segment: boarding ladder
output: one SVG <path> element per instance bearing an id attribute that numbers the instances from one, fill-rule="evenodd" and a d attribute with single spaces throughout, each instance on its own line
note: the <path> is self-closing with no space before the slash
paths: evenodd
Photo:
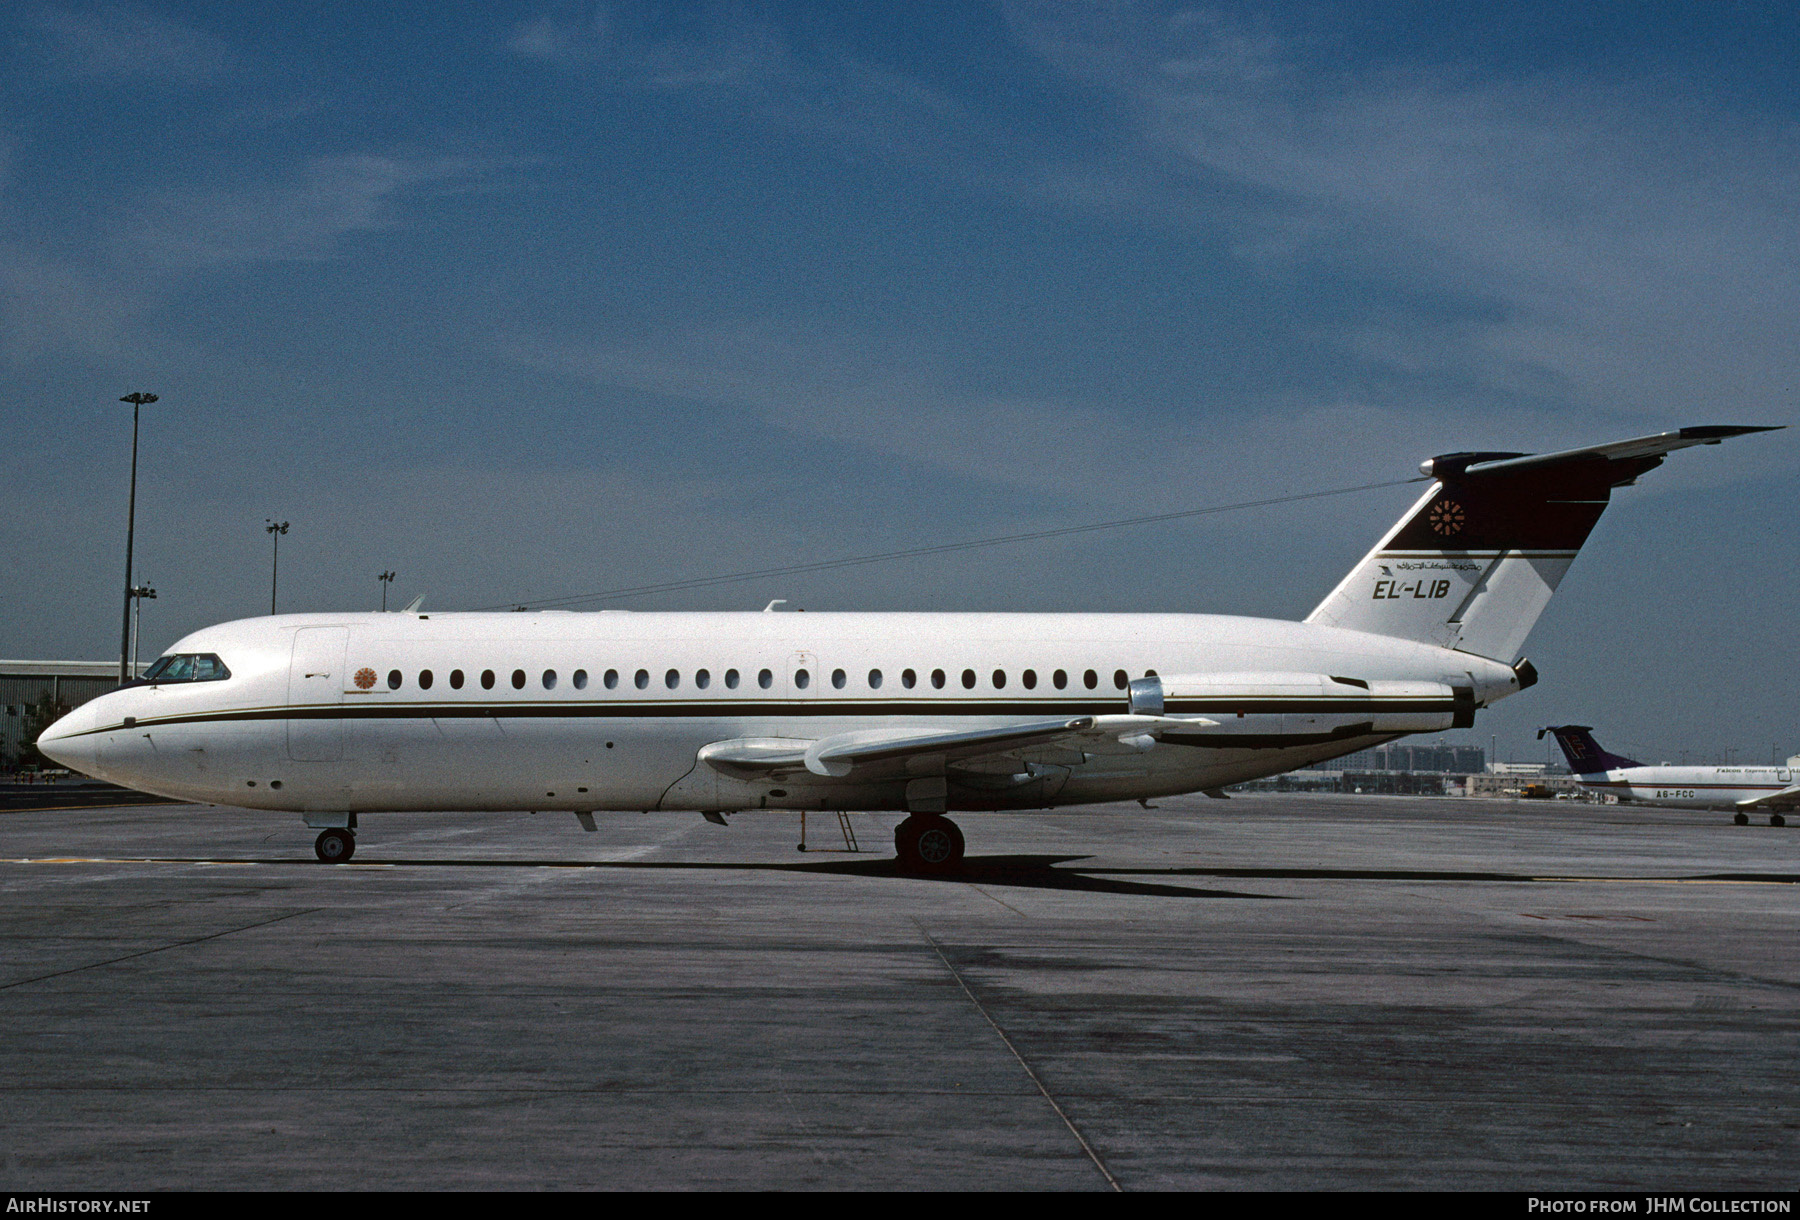
<path id="1" fill-rule="evenodd" d="M 838 851 L 853 853 L 860 853 L 860 848 L 848 811 L 838 810 L 836 816 L 845 845 L 842 849 L 820 849 L 816 848 L 810 850 Z M 807 831 L 807 811 L 803 809 L 800 812 L 800 841 L 797 845 L 797 850 L 804 852 L 809 850 L 806 839 Z"/>

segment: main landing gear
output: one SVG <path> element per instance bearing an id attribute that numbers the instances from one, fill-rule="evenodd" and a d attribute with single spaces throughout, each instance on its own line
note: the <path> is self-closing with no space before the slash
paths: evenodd
<path id="1" fill-rule="evenodd" d="M 350 860 L 355 851 L 355 838 L 354 831 L 348 828 L 328 828 L 320 833 L 315 842 L 315 851 L 320 861 L 326 863 L 343 863 Z"/>
<path id="2" fill-rule="evenodd" d="M 958 867 L 963 860 L 965 845 L 963 834 L 953 822 L 938 814 L 911 814 L 895 828 L 895 845 L 900 866 L 907 871 L 937 873 L 950 871 Z"/>

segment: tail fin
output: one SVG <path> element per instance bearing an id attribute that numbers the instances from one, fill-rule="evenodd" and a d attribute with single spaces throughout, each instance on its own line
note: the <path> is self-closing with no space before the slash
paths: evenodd
<path id="1" fill-rule="evenodd" d="M 1539 739 L 1547 732 L 1554 735 L 1572 771 L 1578 775 L 1591 774 L 1620 769 L 1642 766 L 1639 762 L 1613 754 L 1603 749 L 1592 736 L 1590 725 L 1548 726 L 1538 731 Z"/>
<path id="2" fill-rule="evenodd" d="M 1660 465 L 1669 451 L 1772 428 L 1707 425 L 1594 447 L 1540 455 L 1483 452 L 1442 455 L 1420 465 L 1436 482 L 1305 621 L 1430 643 L 1510 663 L 1607 505 L 1612 487 L 1630 485 L 1638 476 Z"/>

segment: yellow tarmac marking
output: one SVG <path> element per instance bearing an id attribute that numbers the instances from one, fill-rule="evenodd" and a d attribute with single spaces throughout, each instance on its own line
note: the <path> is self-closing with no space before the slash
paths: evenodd
<path id="1" fill-rule="evenodd" d="M 270 862 L 263 861 L 201 859 L 71 857 L 48 857 L 44 858 L 0 858 L 2 864 L 155 864 L 253 867 Z M 398 866 L 393 864 L 372 862 L 340 864 L 333 867 L 346 868 L 392 869 Z M 313 864 L 297 855 L 292 862 L 298 864 Z"/>
<path id="2" fill-rule="evenodd" d="M 87 804 L 64 806 L 30 806 L 0 810 L 0 814 L 24 814 L 57 811 L 91 811 L 147 807 L 152 804 L 159 805 L 172 803 L 165 801 L 128 801 L 113 803 Z"/>

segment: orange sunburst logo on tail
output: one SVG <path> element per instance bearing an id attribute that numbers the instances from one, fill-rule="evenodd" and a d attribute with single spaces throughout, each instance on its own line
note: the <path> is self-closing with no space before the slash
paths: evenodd
<path id="1" fill-rule="evenodd" d="M 1460 532 L 1466 520 L 1462 507 L 1454 501 L 1444 500 L 1433 506 L 1428 515 L 1428 519 L 1434 532 L 1447 536 Z"/>

